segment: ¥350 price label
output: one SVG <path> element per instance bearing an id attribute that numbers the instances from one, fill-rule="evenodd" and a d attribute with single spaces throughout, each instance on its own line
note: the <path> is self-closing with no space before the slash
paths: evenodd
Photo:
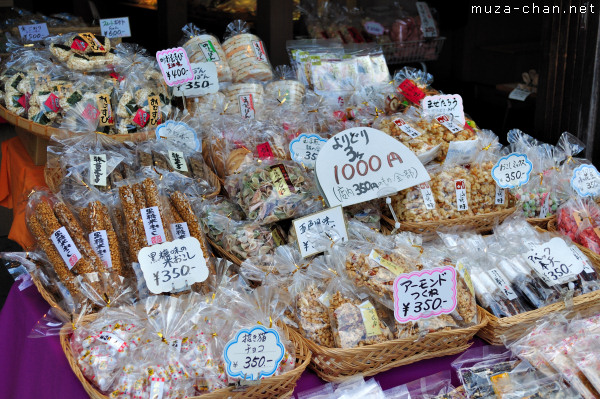
<path id="1" fill-rule="evenodd" d="M 513 153 L 501 158 L 492 169 L 492 177 L 500 188 L 516 188 L 528 182 L 532 168 L 532 163 L 528 159 L 526 154 Z"/>
<path id="2" fill-rule="evenodd" d="M 193 80 L 174 87 L 173 92 L 173 96 L 198 96 L 215 93 L 219 90 L 219 84 L 216 66 L 214 62 L 201 62 L 191 64 L 193 70 L 194 78 Z"/>
<path id="3" fill-rule="evenodd" d="M 577 275 L 581 273 L 584 269 L 585 264 L 582 259 L 578 258 L 568 246 L 564 240 L 556 236 L 544 244 L 533 247 L 526 255 L 527 262 L 548 285 L 553 285 L 562 284 L 572 280 Z"/>
<path id="4" fill-rule="evenodd" d="M 261 378 L 270 376 L 274 374 L 283 358 L 285 351 L 284 347 L 281 342 L 279 334 L 276 330 L 258 325 L 250 329 L 242 329 L 236 334 L 235 338 L 229 341 L 224 351 L 224 358 L 227 365 L 226 369 L 227 375 L 233 378 L 238 377 L 245 380 L 257 380 Z"/>
<path id="5" fill-rule="evenodd" d="M 578 167 L 573 171 L 573 175 L 571 181 L 571 186 L 581 197 L 594 196 L 600 195 L 600 175 L 597 169 L 592 165 L 585 164 Z"/>
<path id="6" fill-rule="evenodd" d="M 289 146 L 291 157 L 295 162 L 302 164 L 309 168 L 314 169 L 316 161 L 319 152 L 327 140 L 315 134 L 302 134 L 295 139 L 291 141 Z"/>

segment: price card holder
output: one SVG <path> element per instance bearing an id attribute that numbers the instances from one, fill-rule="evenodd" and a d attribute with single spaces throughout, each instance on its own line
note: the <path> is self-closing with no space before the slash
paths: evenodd
<path id="1" fill-rule="evenodd" d="M 326 238 L 328 233 L 332 239 L 331 235 L 335 235 L 336 239 L 348 240 L 348 236 L 346 224 L 342 208 L 341 206 L 337 206 L 313 214 L 296 219 L 292 222 L 294 227 L 300 252 L 303 258 L 325 251 L 325 249 L 314 242 L 320 238 Z"/>
<path id="2" fill-rule="evenodd" d="M 185 123 L 169 120 L 157 127 L 155 132 L 157 140 L 167 140 L 171 143 L 188 148 L 195 151 L 200 151 L 202 147 L 202 143 L 195 130 Z"/>
<path id="3" fill-rule="evenodd" d="M 49 36 L 48 28 L 46 23 L 40 23 L 42 24 L 22 25 L 18 25 L 19 32 L 24 42 L 30 42 L 39 41 Z"/>
<path id="4" fill-rule="evenodd" d="M 445 115 L 452 116 L 457 125 L 461 125 L 464 126 L 465 120 L 464 110 L 462 97 L 456 93 L 452 95 L 444 95 L 426 96 L 421 101 L 422 108 L 424 113 L 431 116 Z"/>
<path id="5" fill-rule="evenodd" d="M 532 168 L 532 163 L 528 160 L 527 155 L 518 153 L 512 153 L 507 156 L 501 158 L 492 169 L 492 177 L 500 188 L 515 188 L 527 183 L 529 179 Z"/>
<path id="6" fill-rule="evenodd" d="M 571 186 L 577 193 L 581 197 L 596 196 L 600 195 L 600 174 L 594 165 L 583 164 L 576 168 L 573 172 L 571 180 Z"/>
<path id="7" fill-rule="evenodd" d="M 176 86 L 194 80 L 194 73 L 186 52 L 183 48 L 179 47 L 156 52 L 156 58 L 158 62 L 165 81 L 168 86 Z"/>
<path id="8" fill-rule="evenodd" d="M 289 147 L 292 160 L 305 166 L 311 169 L 315 167 L 317 157 L 321 149 L 326 144 L 327 140 L 315 134 L 302 134 L 291 141 Z"/>

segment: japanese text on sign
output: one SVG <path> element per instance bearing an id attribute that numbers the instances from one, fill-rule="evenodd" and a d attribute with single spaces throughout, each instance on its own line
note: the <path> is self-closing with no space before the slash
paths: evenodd
<path id="1" fill-rule="evenodd" d="M 431 189 L 430 184 L 427 182 L 419 185 L 419 187 L 426 209 L 430 210 L 435 209 L 436 205 L 433 193 Z"/>
<path id="2" fill-rule="evenodd" d="M 238 96 L 240 111 L 242 118 L 249 119 L 255 119 L 255 112 L 253 98 L 252 94 L 243 94 Z"/>
<path id="3" fill-rule="evenodd" d="M 199 242 L 195 237 L 188 237 L 183 239 L 178 239 L 151 247 L 142 248 L 139 253 L 138 258 L 146 283 L 151 293 L 158 294 L 165 292 L 174 292 L 190 286 L 195 283 L 204 281 L 208 276 L 208 269 L 206 265 L 206 261 Z"/>
<path id="4" fill-rule="evenodd" d="M 463 179 L 459 179 L 454 182 L 455 184 L 457 210 L 464 211 L 468 210 L 468 204 L 466 188 L 466 181 Z"/>
<path id="5" fill-rule="evenodd" d="M 187 55 L 184 49 L 180 47 L 160 51 L 156 53 L 156 58 L 159 64 L 164 79 L 168 86 L 175 86 L 194 80 L 194 74 Z"/>
<path id="6" fill-rule="evenodd" d="M 156 137 L 158 141 L 162 139 L 167 140 L 172 143 L 179 146 L 183 146 L 193 150 L 198 151 L 201 147 L 201 142 L 195 130 L 185 123 L 169 120 L 158 126 L 156 130 Z"/>
<path id="7" fill-rule="evenodd" d="M 269 172 L 271 180 L 273 184 L 273 188 L 279 197 L 285 197 L 290 195 L 295 192 L 295 188 L 292 184 L 286 169 L 283 164 L 279 164 L 272 166 Z"/>
<path id="8" fill-rule="evenodd" d="M 91 246 L 94 251 L 100 258 L 102 262 L 107 269 L 112 269 L 112 262 L 110 250 L 109 243 L 106 230 L 98 230 L 100 231 L 95 231 L 89 234 L 89 241 Z"/>
<path id="9" fill-rule="evenodd" d="M 289 146 L 291 157 L 295 162 L 302 164 L 311 169 L 313 169 L 319 152 L 327 140 L 315 134 L 302 134 L 291 141 Z"/>
<path id="10" fill-rule="evenodd" d="M 148 245 L 160 244 L 165 242 L 166 238 L 159 210 L 157 206 L 153 206 L 155 207 L 144 208 L 140 210 L 147 240 Z"/>
<path id="11" fill-rule="evenodd" d="M 226 369 L 227 375 L 233 378 L 238 377 L 245 380 L 255 380 L 273 375 L 277 369 L 285 353 L 285 349 L 281 342 L 279 334 L 276 330 L 258 325 L 249 330 L 245 329 L 240 330 L 233 339 L 229 341 L 224 351 L 224 358 L 227 365 Z"/>
<path id="12" fill-rule="evenodd" d="M 106 126 L 113 125 L 114 123 L 111 104 L 110 100 L 110 96 L 106 94 L 100 94 L 96 96 L 99 113 L 99 117 L 98 126 Z"/>
<path id="13" fill-rule="evenodd" d="M 209 40 L 210 41 L 205 41 L 200 43 L 199 46 L 205 57 L 207 61 L 212 62 L 220 61 L 220 58 L 212 42 Z"/>
<path id="14" fill-rule="evenodd" d="M 131 33 L 130 28 L 129 21 L 128 17 L 119 17 L 121 18 L 100 19 L 101 34 L 106 37 L 111 38 L 127 37 L 131 37 Z"/>
<path id="15" fill-rule="evenodd" d="M 216 65 L 212 62 L 200 62 L 191 64 L 194 76 L 193 80 L 180 85 L 175 86 L 173 90 L 173 96 L 200 96 L 212 93 L 216 93 L 219 89 L 218 73 L 217 72 Z"/>
<path id="16" fill-rule="evenodd" d="M 563 239 L 556 237 L 543 244 L 533 247 L 526 255 L 526 259 L 529 264 L 548 285 L 562 284 L 571 280 L 584 270 L 584 262 L 576 257 Z"/>
<path id="17" fill-rule="evenodd" d="M 454 134 L 458 133 L 463 130 L 463 126 L 459 125 L 460 121 L 455 121 L 453 117 L 450 115 L 443 114 L 435 117 L 438 123 L 439 123 L 446 128 L 452 133 Z"/>
<path id="18" fill-rule="evenodd" d="M 594 196 L 600 195 L 600 175 L 596 167 L 592 165 L 585 164 L 579 166 L 573 171 L 573 175 L 571 181 L 571 186 L 581 197 Z"/>
<path id="19" fill-rule="evenodd" d="M 405 323 L 420 319 L 424 319 L 453 312 L 457 305 L 457 277 L 456 270 L 452 267 L 444 267 L 440 268 L 427 269 L 422 271 L 399 275 L 394 282 L 394 312 L 396 320 L 400 323 Z"/>
<path id="20" fill-rule="evenodd" d="M 496 181 L 497 185 L 503 188 L 516 188 L 528 182 L 532 168 L 532 163 L 528 159 L 526 154 L 513 153 L 501 158 L 492 169 L 492 178 Z"/>
<path id="21" fill-rule="evenodd" d="M 422 132 L 418 130 L 406 123 L 406 121 L 400 118 L 398 118 L 393 121 L 396 126 L 410 137 L 413 138 L 419 137 L 422 133 Z"/>
<path id="22" fill-rule="evenodd" d="M 492 280 L 508 300 L 513 300 L 517 299 L 517 296 L 513 290 L 504 274 L 497 268 L 493 268 L 488 271 L 488 275 L 490 276 Z"/>
<path id="23" fill-rule="evenodd" d="M 421 30 L 424 37 L 437 37 L 438 35 L 437 29 L 435 23 L 428 5 L 426 2 L 415 2 L 418 11 L 421 22 Z"/>
<path id="24" fill-rule="evenodd" d="M 51 240 L 58 251 L 61 257 L 67 266 L 70 271 L 76 263 L 82 258 L 81 254 L 64 226 L 55 231 L 51 236 Z"/>
<path id="25" fill-rule="evenodd" d="M 148 117 L 148 125 L 152 127 L 156 127 L 161 123 L 161 119 L 162 115 L 160 109 L 161 104 L 160 101 L 160 97 L 157 95 L 153 96 L 148 96 L 148 106 L 149 110 Z"/>
<path id="26" fill-rule="evenodd" d="M 91 185 L 100 186 L 107 186 L 107 161 L 106 154 L 90 154 L 90 166 L 89 170 L 90 174 L 89 179 Z"/>
<path id="27" fill-rule="evenodd" d="M 183 223 L 174 223 L 170 226 L 172 234 L 175 239 L 181 239 L 185 238 L 190 237 L 189 229 L 187 223 L 185 222 L 181 222 Z"/>
<path id="28" fill-rule="evenodd" d="M 252 41 L 252 46 L 254 50 L 257 60 L 261 62 L 268 63 L 266 56 L 266 51 L 265 53 L 263 42 L 261 41 Z"/>
<path id="29" fill-rule="evenodd" d="M 332 239 L 342 238 L 343 241 L 348 241 L 348 235 L 345 220 L 341 206 L 337 206 L 313 214 L 296 219 L 293 222 L 294 227 L 301 255 L 305 257 L 324 251 L 326 249 L 316 243 L 319 239 L 323 239 L 327 240 L 327 235 Z"/>
<path id="30" fill-rule="evenodd" d="M 426 115 L 434 116 L 445 115 L 452 116 L 457 125 L 465 125 L 465 118 L 462 97 L 457 94 L 453 95 L 444 95 L 426 96 L 421 101 L 423 110 Z"/>
<path id="31" fill-rule="evenodd" d="M 501 205 L 505 204 L 506 200 L 506 189 L 502 188 L 497 185 L 496 184 L 495 195 L 495 204 L 497 205 Z"/>
<path id="32" fill-rule="evenodd" d="M 406 98 L 414 103 L 419 104 L 420 100 L 424 98 L 425 94 L 413 81 L 409 79 L 405 79 L 404 81 L 399 84 L 398 89 L 404 96 Z"/>
<path id="33" fill-rule="evenodd" d="M 39 41 L 49 36 L 48 28 L 46 23 L 40 23 L 42 24 L 22 25 L 18 25 L 19 32 L 24 42 L 28 42 Z"/>
<path id="34" fill-rule="evenodd" d="M 188 168 L 186 162 L 185 157 L 183 152 L 169 150 L 168 153 L 168 158 L 170 163 L 174 170 L 182 172 L 188 172 Z"/>
<path id="35" fill-rule="evenodd" d="M 415 154 L 401 143 L 381 131 L 366 127 L 359 127 L 346 130 L 337 134 L 327 141 L 319 153 L 316 164 L 316 172 L 320 186 L 326 189 L 325 194 L 330 206 L 340 205 L 345 206 L 371 200 L 384 195 L 389 195 L 401 190 L 430 180 L 429 175 Z"/>

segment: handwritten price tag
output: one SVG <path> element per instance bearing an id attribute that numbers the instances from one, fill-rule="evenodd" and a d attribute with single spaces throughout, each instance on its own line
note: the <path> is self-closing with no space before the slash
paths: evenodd
<path id="1" fill-rule="evenodd" d="M 301 254 L 304 258 L 324 251 L 325 248 L 318 246 L 315 242 L 319 237 L 326 238 L 326 233 L 333 234 L 337 237 L 341 237 L 344 241 L 348 241 L 348 236 L 346 224 L 341 206 L 337 206 L 301 218 L 295 219 L 293 223 L 296 234 L 299 247 Z"/>
<path id="2" fill-rule="evenodd" d="M 219 89 L 218 73 L 214 62 L 200 62 L 191 64 L 193 70 L 194 78 L 193 80 L 181 85 L 175 86 L 173 90 L 173 96 L 200 96 L 212 93 L 216 93 Z"/>
<path id="3" fill-rule="evenodd" d="M 168 86 L 176 86 L 194 80 L 194 75 L 192 67 L 190 64 L 186 51 L 180 47 L 160 51 L 156 53 L 156 58 L 159 64 L 164 79 Z"/>
<path id="4" fill-rule="evenodd" d="M 311 134 L 302 134 L 295 139 L 291 141 L 289 146 L 291 157 L 295 162 L 302 164 L 311 169 L 315 167 L 317 157 L 321 149 L 327 141 L 327 140 L 317 135 Z"/>
<path id="5" fill-rule="evenodd" d="M 111 38 L 127 37 L 131 37 L 131 33 L 130 28 L 129 21 L 128 17 L 119 17 L 121 18 L 100 19 L 101 34 L 106 37 Z"/>
<path id="6" fill-rule="evenodd" d="M 198 152 L 202 148 L 202 144 L 195 130 L 185 123 L 169 120 L 158 126 L 155 132 L 157 140 L 165 140 L 178 146 L 183 146 Z"/>
<path id="7" fill-rule="evenodd" d="M 492 169 L 492 177 L 500 188 L 515 188 L 527 183 L 529 179 L 532 168 L 532 164 L 525 154 L 513 153 L 501 158 Z"/>
<path id="8" fill-rule="evenodd" d="M 431 116 L 444 115 L 453 116 L 454 120 L 456 123 L 464 126 L 465 122 L 463 103 L 462 97 L 456 93 L 452 95 L 443 95 L 427 96 L 422 99 L 421 103 L 424 113 Z"/>
<path id="9" fill-rule="evenodd" d="M 526 259 L 529 264 L 548 285 L 553 285 L 562 284 L 570 281 L 584 270 L 585 263 L 576 256 L 563 239 L 556 237 L 543 244 L 533 247 L 526 255 Z"/>
<path id="10" fill-rule="evenodd" d="M 380 23 L 372 21 L 367 21 L 369 22 L 365 22 L 363 26 L 364 26 L 366 32 L 372 35 L 376 36 L 380 36 L 384 34 L 385 30 L 383 26 Z"/>
<path id="11" fill-rule="evenodd" d="M 600 195 L 600 175 L 595 166 L 585 164 L 578 167 L 573 171 L 573 175 L 571 181 L 571 186 L 581 197 L 594 196 Z"/>
<path id="12" fill-rule="evenodd" d="M 20 35 L 24 42 L 28 42 L 39 41 L 49 36 L 48 28 L 46 23 L 40 23 L 42 24 L 24 25 L 19 25 L 18 27 Z"/>
<path id="13" fill-rule="evenodd" d="M 148 288 L 152 293 L 157 294 L 165 292 L 175 292 L 190 286 L 197 282 L 201 282 L 207 279 L 209 273 L 204 256 L 199 241 L 193 237 L 188 237 L 183 239 L 179 239 L 150 247 L 146 247 L 140 250 L 138 257 L 141 269 Z"/>
<path id="14" fill-rule="evenodd" d="M 518 88 L 514 88 L 509 94 L 508 98 L 520 101 L 525 101 L 525 99 L 532 93 L 529 91 L 524 89 Z"/>
<path id="15" fill-rule="evenodd" d="M 250 330 L 246 329 L 242 329 L 236 334 L 235 338 L 229 341 L 224 351 L 224 358 L 227 365 L 226 369 L 227 375 L 233 378 L 238 377 L 245 380 L 255 380 L 273 375 L 277 369 L 285 353 L 285 349 L 281 342 L 279 334 L 276 330 L 257 325 Z"/>
<path id="16" fill-rule="evenodd" d="M 457 305 L 457 277 L 456 270 L 452 267 L 443 267 L 424 270 L 419 272 L 414 272 L 400 275 L 395 279 L 393 288 L 394 302 L 394 312 L 396 320 L 400 323 L 404 323 L 432 317 L 453 312 Z"/>

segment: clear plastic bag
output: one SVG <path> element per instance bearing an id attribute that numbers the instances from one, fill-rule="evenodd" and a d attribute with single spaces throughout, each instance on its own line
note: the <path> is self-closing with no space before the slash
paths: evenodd
<path id="1" fill-rule="evenodd" d="M 239 82 L 251 80 L 264 81 L 272 80 L 273 74 L 272 68 L 267 56 L 265 47 L 261 39 L 249 32 L 250 30 L 246 22 L 240 20 L 236 20 L 228 24 L 222 45 L 224 51 L 229 65 L 231 69 L 234 82 Z"/>
<path id="2" fill-rule="evenodd" d="M 45 39 L 54 58 L 63 63 L 68 68 L 76 71 L 97 72 L 108 71 L 114 60 L 114 50 L 111 45 L 110 39 L 103 36 L 97 36 L 88 32 L 86 33 L 68 33 L 63 35 L 50 37 Z"/>
<path id="3" fill-rule="evenodd" d="M 189 59 L 190 63 L 207 62 L 213 62 L 217 70 L 219 82 L 230 82 L 232 79 L 232 73 L 227 61 L 225 53 L 221 47 L 219 40 L 214 36 L 199 28 L 192 23 L 188 23 L 182 28 L 183 36 L 178 44 L 185 49 Z"/>

